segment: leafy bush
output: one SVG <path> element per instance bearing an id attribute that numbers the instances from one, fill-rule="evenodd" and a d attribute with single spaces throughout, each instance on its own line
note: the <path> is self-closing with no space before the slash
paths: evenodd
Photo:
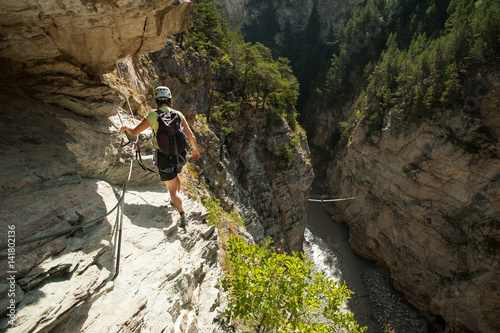
<path id="1" fill-rule="evenodd" d="M 341 308 L 352 293 L 345 285 L 326 278 L 324 273 L 313 272 L 311 261 L 306 261 L 306 256 L 295 252 L 291 255 L 277 253 L 273 248 L 269 247 L 270 241 L 266 242 L 263 246 L 255 245 L 246 245 L 241 238 L 230 237 L 226 248 L 231 264 L 230 272 L 221 282 L 223 288 L 228 293 L 229 306 L 228 315 L 238 319 L 250 329 L 258 333 L 269 332 L 331 332 L 339 329 L 349 332 L 364 332 L 367 327 L 360 327 L 355 321 L 352 314 L 343 312 Z"/>
<path id="2" fill-rule="evenodd" d="M 209 225 L 214 225 L 219 228 L 220 228 L 222 224 L 226 223 L 229 221 L 237 224 L 241 226 L 244 225 L 244 218 L 241 217 L 234 211 L 230 213 L 226 212 L 222 206 L 219 199 L 215 197 L 211 196 L 203 199 L 203 205 L 209 210 L 209 214 L 207 220 Z"/>
<path id="3" fill-rule="evenodd" d="M 284 158 L 283 160 L 286 165 L 284 166 L 285 168 L 289 165 L 287 164 L 291 162 L 294 160 L 294 154 L 295 150 L 300 144 L 301 140 L 301 136 L 300 135 L 296 135 L 292 138 L 290 138 L 290 140 L 284 147 Z"/>

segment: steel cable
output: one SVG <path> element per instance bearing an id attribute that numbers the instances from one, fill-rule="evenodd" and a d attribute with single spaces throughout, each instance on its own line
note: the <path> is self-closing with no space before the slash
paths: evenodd
<path id="1" fill-rule="evenodd" d="M 72 227 L 68 228 L 52 233 L 44 235 L 26 238 L 16 242 L 16 247 L 39 241 L 46 239 L 55 237 L 70 233 L 79 229 L 87 227 L 105 218 L 109 215 L 124 201 L 124 197 L 127 186 L 130 179 L 133 164 L 133 160 L 132 158 L 130 167 L 129 176 L 122 190 L 122 193 L 115 206 L 108 212 L 106 214 L 99 217 L 83 223 Z M 8 248 L 7 244 L 2 244 L 0 247 L 2 250 Z"/>
<path id="2" fill-rule="evenodd" d="M 129 169 L 128 177 L 122 188 L 121 195 L 116 204 L 111 210 L 104 215 L 78 225 L 45 235 L 30 237 L 18 241 L 15 245 L 16 247 L 55 237 L 61 236 L 75 231 L 92 225 L 100 221 L 108 216 L 119 207 L 118 232 L 117 253 L 117 261 L 114 275 L 112 279 L 115 279 L 119 272 L 120 253 L 121 245 L 121 240 L 123 217 L 124 200 L 127 187 L 130 181 L 133 168 L 133 161 L 134 163 L 133 155 L 138 143 L 139 136 L 137 136 L 136 140 L 133 144 L 132 151 L 132 157 Z M 134 124 L 135 124 L 135 119 L 129 100 L 128 94 L 120 89 L 120 91 L 125 95 Z M 1 244 L 0 249 L 3 250 L 8 248 L 8 244 Z M 116 65 L 117 70 L 121 81 L 123 82 L 118 65 Z M 122 126 L 124 125 L 118 109 L 118 117 Z"/>

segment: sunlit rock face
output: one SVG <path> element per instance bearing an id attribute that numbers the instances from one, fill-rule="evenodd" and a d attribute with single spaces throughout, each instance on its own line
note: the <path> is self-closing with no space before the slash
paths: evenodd
<path id="1" fill-rule="evenodd" d="M 343 150 L 327 172 L 327 189 L 337 197 L 356 196 L 355 200 L 327 205 L 335 219 L 350 225 L 351 244 L 357 252 L 380 263 L 392 272 L 396 286 L 416 306 L 442 316 L 455 332 L 492 332 L 500 329 L 500 320 L 497 314 L 500 301 L 498 277 L 500 273 L 500 156 L 499 133 L 500 81 L 496 72 L 492 71 L 477 82 L 468 101 L 470 107 L 463 110 L 438 110 L 428 119 L 419 123 L 398 120 L 396 114 L 386 120 L 386 128 L 379 134 L 367 138 L 364 126 L 359 126 L 351 138 L 350 145 Z M 328 122 L 324 121 L 321 131 L 327 131 Z M 322 142 L 317 135 L 314 142 Z"/>
<path id="2" fill-rule="evenodd" d="M 219 244 L 216 230 L 205 223 L 206 212 L 200 204 L 184 197 L 185 206 L 191 215 L 191 223 L 184 232 L 178 229 L 179 215 L 167 200 L 165 186 L 158 178 L 134 170 L 125 201 L 121 242 L 117 238 L 119 215 L 116 211 L 92 225 L 58 237 L 42 237 L 80 224 L 111 212 L 121 193 L 121 187 L 126 180 L 132 151 L 119 129 L 123 121 L 131 122 L 130 116 L 117 114 L 116 102 L 123 103 L 114 91 L 100 81 L 100 75 L 114 69 L 116 60 L 128 54 L 144 53 L 161 49 L 168 35 L 182 32 L 191 25 L 191 3 L 182 1 L 3 1 L 0 7 L 1 26 L 0 57 L 1 68 L 0 111 L 0 191 L 2 231 L 15 230 L 15 256 L 0 258 L 1 266 L 5 268 L 9 259 L 13 265 L 9 273 L 4 269 L 1 274 L 0 290 L 4 296 L 12 289 L 13 296 L 1 298 L 0 330 L 12 332 L 64 332 L 159 331 L 224 332 L 214 320 L 223 301 L 217 284 L 222 273 L 217 258 Z M 13 300 L 16 306 L 11 318 L 7 308 Z M 41 239 L 22 245 L 21 241 L 41 237 Z M 135 184 L 154 187 L 131 188 Z M 121 243 L 121 264 L 117 260 Z"/>
<path id="3" fill-rule="evenodd" d="M 1 32 L 2 38 L 0 45 L 0 76 L 3 81 L 17 82 L 32 94 L 45 101 L 84 116 L 101 117 L 110 116 L 113 112 L 109 105 L 119 101 L 100 81 L 100 75 L 113 70 L 116 60 L 128 54 L 142 54 L 161 49 L 165 42 L 166 36 L 187 30 L 191 24 L 192 4 L 188 1 L 152 1 L 148 0 L 100 1 L 87 0 L 81 1 L 66 0 L 58 1 L 13 0 L 3 1 L 0 7 Z"/>
<path id="4" fill-rule="evenodd" d="M 314 175 L 310 159 L 310 152 L 305 134 L 299 130 L 293 131 L 284 118 L 251 105 L 227 122 L 226 126 L 233 131 L 228 135 L 217 125 L 208 125 L 199 119 L 207 118 L 211 112 L 210 89 L 213 78 L 210 74 L 210 66 L 202 55 L 185 51 L 170 42 L 164 49 L 136 59 L 128 59 L 118 65 L 127 87 L 148 87 L 154 79 L 169 87 L 173 93 L 173 107 L 184 113 L 197 137 L 198 145 L 203 157 L 195 163 L 199 168 L 199 178 L 209 185 L 214 194 L 219 198 L 228 211 L 235 210 L 245 217 L 247 229 L 258 242 L 267 237 L 273 238 L 276 245 L 287 251 L 298 251 L 302 249 L 304 231 L 307 219 L 306 212 L 307 201 Z M 134 100 L 132 104 L 141 110 L 149 101 Z M 217 80 L 225 80 L 222 76 Z"/>
<path id="5" fill-rule="evenodd" d="M 0 165 L 2 172 L 0 179 L 0 216 L 5 225 L 15 226 L 17 241 L 46 235 L 79 225 L 103 215 L 115 206 L 127 179 L 133 151 L 120 127 L 124 123 L 133 126 L 155 105 L 147 95 L 153 81 L 170 86 L 175 95 L 173 104 L 186 115 L 197 135 L 202 158 L 196 162 L 197 177 L 221 197 L 226 208 L 235 209 L 247 218 L 247 226 L 259 241 L 268 235 L 288 250 L 300 250 L 306 220 L 305 205 L 313 175 L 305 134 L 292 132 L 284 119 L 252 110 L 232 124 L 236 130 L 232 149 L 220 130 L 202 124 L 195 116 L 208 113 L 210 72 L 204 56 L 190 54 L 188 61 L 168 36 L 182 32 L 190 25 L 191 3 L 179 1 L 159 3 L 155 1 L 133 2 L 45 2 L 3 2 L 0 14 L 3 21 L 0 53 L 2 70 L 0 96 Z M 217 231 L 206 223 L 206 212 L 198 200 L 183 199 L 191 221 L 185 231 L 178 228 L 179 215 L 169 202 L 166 188 L 155 173 L 145 172 L 134 161 L 125 201 L 121 243 L 116 236 L 120 217 L 116 211 L 92 225 L 68 234 L 45 238 L 16 247 L 15 282 L 16 319 L 13 327 L 6 315 L 9 299 L 2 298 L 0 327 L 15 332 L 107 332 L 124 329 L 128 331 L 227 332 L 217 314 L 224 312 L 224 297 L 218 285 L 222 272 L 218 259 L 219 243 Z M 145 162 L 151 166 L 151 130 L 139 136 Z M 0 290 L 5 295 L 11 286 L 4 270 Z M 253 237 L 239 228 L 237 232 L 251 242 Z M 295 135 L 301 136 L 296 147 L 289 144 Z M 283 159 L 286 145 L 290 145 L 288 159 Z M 2 256 L 0 263 L 6 268 L 7 258 Z M 120 243 L 121 249 L 119 272 L 117 266 Z"/>

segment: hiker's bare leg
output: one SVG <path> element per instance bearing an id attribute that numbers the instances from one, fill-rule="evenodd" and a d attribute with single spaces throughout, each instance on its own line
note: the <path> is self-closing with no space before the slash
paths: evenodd
<path id="1" fill-rule="evenodd" d="M 184 212 L 183 204 L 182 199 L 180 195 L 180 190 L 181 184 L 180 179 L 177 175 L 175 178 L 169 181 L 165 181 L 165 183 L 168 189 L 172 202 L 176 209 L 180 212 Z"/>

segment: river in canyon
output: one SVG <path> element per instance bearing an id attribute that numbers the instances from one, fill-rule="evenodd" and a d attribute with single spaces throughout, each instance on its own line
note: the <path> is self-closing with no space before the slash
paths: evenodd
<path id="1" fill-rule="evenodd" d="M 387 332 L 408 333 L 431 333 L 446 332 L 441 319 L 419 310 L 414 307 L 394 288 L 392 279 L 386 270 L 372 261 L 366 259 L 354 253 L 350 246 L 349 239 L 349 230 L 346 225 L 333 221 L 319 202 L 308 202 L 308 224 L 305 233 L 304 251 L 308 258 L 315 263 L 314 269 L 323 271 L 331 278 L 341 283 L 345 281 L 348 288 L 354 292 L 347 304 L 348 310 L 352 312 L 356 321 L 362 326 L 368 326 L 367 333 L 377 333 L 384 332 L 384 327 L 392 328 Z M 317 188 L 312 188 L 311 195 L 317 195 L 321 194 Z"/>

